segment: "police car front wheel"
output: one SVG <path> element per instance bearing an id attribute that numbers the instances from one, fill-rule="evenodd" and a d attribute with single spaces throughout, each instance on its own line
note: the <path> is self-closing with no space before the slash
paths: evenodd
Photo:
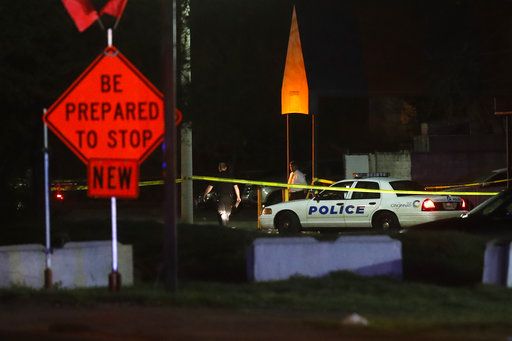
<path id="1" fill-rule="evenodd" d="M 301 232 L 301 227 L 300 222 L 296 214 L 292 212 L 281 212 L 276 216 L 275 221 L 275 225 L 280 234 L 292 234 Z"/>
<path id="2" fill-rule="evenodd" d="M 374 228 L 386 231 L 392 230 L 396 230 L 400 228 L 400 225 L 397 217 L 394 213 L 386 211 L 382 212 L 380 212 L 375 215 L 372 221 L 372 225 Z"/>

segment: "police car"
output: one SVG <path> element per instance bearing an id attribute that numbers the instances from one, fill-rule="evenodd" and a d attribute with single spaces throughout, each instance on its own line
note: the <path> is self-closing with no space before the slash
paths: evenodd
<path id="1" fill-rule="evenodd" d="M 277 229 L 281 233 L 295 233 L 305 230 L 317 230 L 335 228 L 373 228 L 381 230 L 393 230 L 431 221 L 455 217 L 468 212 L 465 200 L 459 197 L 447 195 L 429 195 L 394 192 L 395 191 L 424 191 L 423 187 L 412 181 L 387 177 L 372 177 L 360 179 L 349 179 L 336 182 L 330 186 L 339 190 L 325 190 L 317 194 L 311 199 L 290 201 L 264 207 L 259 218 L 261 227 Z"/>

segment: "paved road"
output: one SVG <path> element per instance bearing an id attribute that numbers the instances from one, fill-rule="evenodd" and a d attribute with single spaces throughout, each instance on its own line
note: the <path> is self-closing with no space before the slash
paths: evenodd
<path id="1" fill-rule="evenodd" d="M 235 228 L 251 229 L 256 230 L 258 225 L 257 224 L 258 217 L 257 214 L 257 207 L 244 207 L 239 209 L 235 210 L 230 219 L 228 226 Z M 206 224 L 217 225 L 218 223 L 216 212 L 212 209 L 196 209 L 194 212 L 194 224 Z"/>
<path id="2" fill-rule="evenodd" d="M 117 304 L 75 307 L 67 306 L 40 306 L 28 304 L 13 306 L 0 304 L 0 340 L 175 340 L 310 340 L 335 340 L 346 339 L 359 340 L 359 333 L 349 328 L 343 328 L 334 321 L 330 324 L 315 314 L 308 314 L 260 312 L 235 311 L 215 309 L 140 306 Z"/>
<path id="3" fill-rule="evenodd" d="M 168 306 L 143 306 L 120 304 L 109 304 L 89 306 L 64 306 L 36 305 L 26 302 L 22 304 L 12 304 L 0 303 L 0 340 L 57 340 L 61 341 L 150 340 L 227 340 L 231 341 L 248 340 L 291 340 L 295 341 L 324 340 L 391 340 L 395 341 L 410 340 L 424 341 L 445 340 L 512 340 L 505 329 L 492 329 L 464 326 L 457 328 L 447 328 L 429 329 L 428 327 L 414 330 L 405 329 L 377 328 L 370 323 L 369 327 L 343 325 L 342 321 L 347 314 L 323 314 L 292 311 L 242 311 L 223 309 L 174 307 Z"/>

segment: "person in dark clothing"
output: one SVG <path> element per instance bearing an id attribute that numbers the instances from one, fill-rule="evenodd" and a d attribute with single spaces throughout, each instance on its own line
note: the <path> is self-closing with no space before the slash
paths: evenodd
<path id="1" fill-rule="evenodd" d="M 214 187 L 218 195 L 217 211 L 220 225 L 226 226 L 229 221 L 229 218 L 232 212 L 233 208 L 238 206 L 241 201 L 240 192 L 237 184 L 235 184 L 224 182 L 218 182 L 214 184 L 216 185 L 209 184 L 205 190 L 203 197 L 205 200 L 207 195 Z M 219 172 L 218 177 L 228 178 L 228 165 L 224 162 L 220 162 L 218 166 L 218 170 Z M 236 200 L 234 198 L 236 195 Z"/>

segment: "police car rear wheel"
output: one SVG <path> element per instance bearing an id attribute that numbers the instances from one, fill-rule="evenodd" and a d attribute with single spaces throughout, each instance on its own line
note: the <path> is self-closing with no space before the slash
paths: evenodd
<path id="1" fill-rule="evenodd" d="M 374 228 L 379 229 L 385 231 L 395 230 L 399 229 L 400 225 L 398 219 L 394 213 L 390 212 L 381 212 L 376 215 L 373 220 L 372 225 Z"/>
<path id="2" fill-rule="evenodd" d="M 280 234 L 290 234 L 299 233 L 301 229 L 299 220 L 297 216 L 293 213 L 289 212 L 283 212 L 276 217 L 276 226 Z"/>

